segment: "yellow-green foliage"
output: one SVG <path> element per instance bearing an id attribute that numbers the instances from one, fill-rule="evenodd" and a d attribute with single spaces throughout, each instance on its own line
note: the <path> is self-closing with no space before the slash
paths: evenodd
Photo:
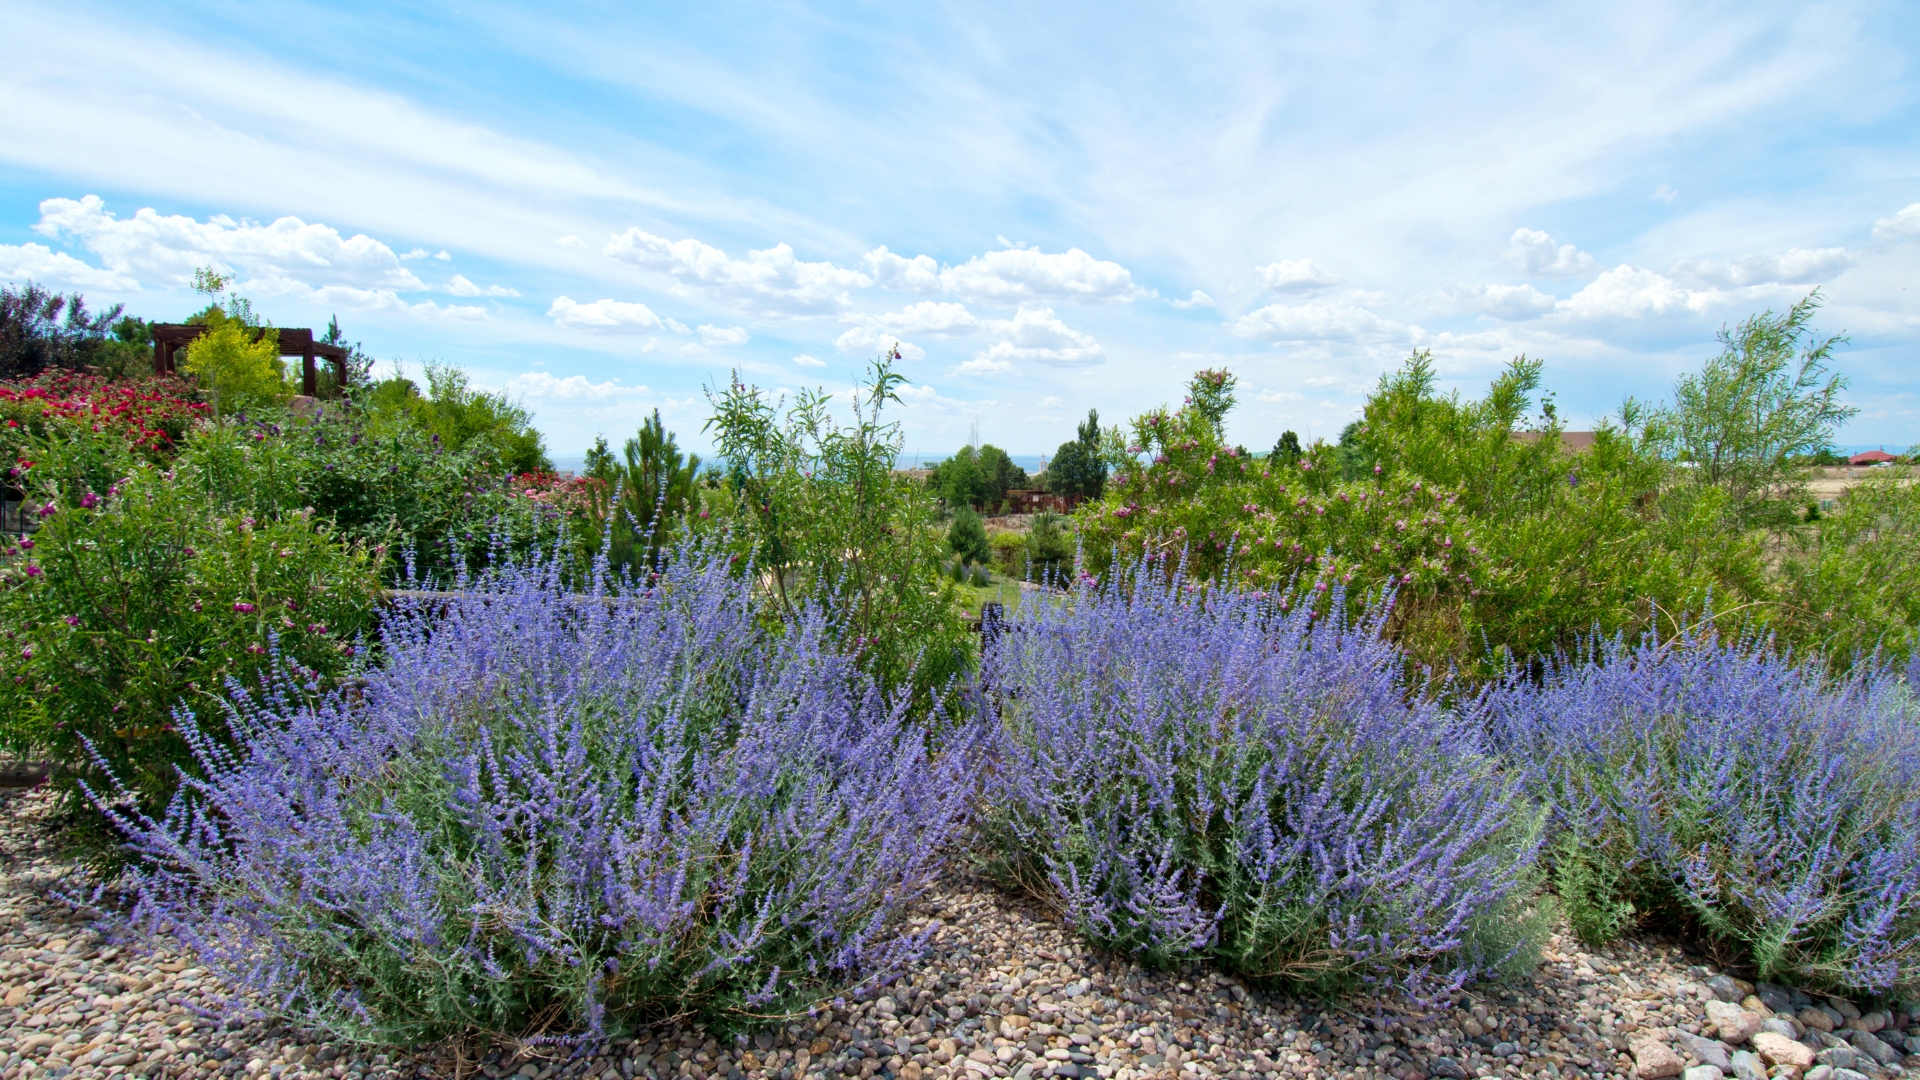
<path id="1" fill-rule="evenodd" d="M 183 371 L 194 377 L 213 403 L 217 417 L 285 401 L 291 392 L 279 359 L 277 333 L 274 329 L 257 330 L 239 319 L 227 317 L 217 306 L 207 313 L 207 331 L 189 346 Z"/>

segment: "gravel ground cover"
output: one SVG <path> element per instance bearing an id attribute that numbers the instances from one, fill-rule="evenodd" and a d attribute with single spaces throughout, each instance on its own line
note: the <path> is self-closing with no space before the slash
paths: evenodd
<path id="1" fill-rule="evenodd" d="M 672 1024 L 584 1057 L 555 1046 L 461 1047 L 409 1055 L 318 1041 L 270 1022 L 224 1022 L 207 1014 L 216 989 L 189 957 L 120 948 L 98 932 L 95 913 L 76 909 L 56 896 L 82 884 L 44 824 L 51 799 L 42 791 L 18 790 L 0 796 L 0 1080 L 109 1077 L 385 1080 L 402 1077 L 622 1080 L 631 1077 L 950 1080 L 1073 1078 L 1327 1077 L 1408 1080 L 1419 1078 L 1611 1076 L 1831 1080 L 1899 1078 L 1906 1051 L 1920 1051 L 1920 1025 L 1886 1004 L 1811 998 L 1740 982 L 1667 945 L 1643 940 L 1589 952 L 1564 935 L 1550 941 L 1534 979 L 1464 995 L 1448 1009 L 1420 1012 L 1387 1000 L 1320 1005 L 1264 994 L 1203 970 L 1159 972 L 1088 952 L 1043 913 L 959 875 L 917 917 L 942 922 L 927 961 L 879 996 L 843 1004 L 741 1037 L 719 1038 Z"/>

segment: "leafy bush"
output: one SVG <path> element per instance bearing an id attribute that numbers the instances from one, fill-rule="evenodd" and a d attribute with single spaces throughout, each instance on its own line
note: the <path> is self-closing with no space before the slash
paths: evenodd
<path id="1" fill-rule="evenodd" d="M 13 546 L 16 558 L 0 578 L 0 620 L 7 648 L 0 655 L 0 743 L 15 751 L 49 755 L 63 765 L 63 783 L 108 766 L 146 806 L 162 806 L 175 785 L 175 766 L 188 761 L 187 746 L 172 724 L 177 704 L 217 699 L 230 679 L 253 684 L 267 669 L 271 652 L 322 681 L 351 667 L 357 637 L 371 625 L 377 581 L 376 560 L 363 549 L 342 547 L 321 527 L 300 514 L 268 518 L 209 512 L 190 473 L 140 465 L 102 491 L 51 483 L 36 485 L 34 503 L 42 527 Z"/>
<path id="2" fill-rule="evenodd" d="M 988 537 L 992 566 L 1002 574 L 1017 580 L 1023 579 L 1026 573 L 1026 562 L 1027 538 L 1025 533 L 1010 530 L 991 533 Z"/>
<path id="3" fill-rule="evenodd" d="M 425 368 L 427 391 L 423 394 L 412 380 L 398 376 L 380 382 L 359 396 L 358 404 L 377 428 L 402 427 L 418 430 L 438 445 L 485 463 L 484 472 L 517 474 L 546 472 L 552 469 L 541 435 L 533 427 L 530 412 L 503 394 L 473 389 L 466 374 L 458 368 L 430 363 Z"/>
<path id="4" fill-rule="evenodd" d="M 1588 660 L 1553 666 L 1539 688 L 1522 683 L 1494 691 L 1486 701 L 1491 732 L 1521 766 L 1534 793 L 1553 809 L 1554 873 L 1575 930 L 1590 941 L 1603 941 L 1639 922 L 1691 932 L 1751 965 L 1761 978 L 1857 993 L 1913 993 L 1920 988 L 1920 706 L 1894 676 L 1868 665 L 1841 681 L 1769 648 L 1692 633 L 1663 644 L 1649 638 L 1631 652 L 1618 637 Z"/>
<path id="5" fill-rule="evenodd" d="M 380 424 L 357 409 L 325 408 L 308 422 L 281 415 L 278 422 L 258 418 L 193 433 L 179 458 L 209 506 L 219 512 L 237 507 L 263 518 L 312 510 L 341 540 L 406 556 L 387 565 L 392 577 L 445 580 L 460 566 L 481 567 L 500 558 L 545 549 L 559 542 L 570 523 L 586 519 L 588 498 L 581 485 L 548 473 L 515 476 L 495 471 L 497 464 L 472 447 L 456 451 L 412 423 Z"/>
<path id="6" fill-rule="evenodd" d="M 802 391 L 790 405 L 734 378 L 723 391 L 708 391 L 715 412 L 708 423 L 719 449 L 725 488 L 714 506 L 738 565 L 752 565 L 762 578 L 769 607 L 787 622 L 812 603 L 840 613 L 833 630 L 888 691 L 910 684 L 920 702 L 949 692 L 956 678 L 971 665 L 973 647 L 944 574 L 948 550 L 928 493 L 894 472 L 903 440 L 899 423 L 881 420 L 904 378 L 894 368 L 896 352 L 875 362 L 869 384 L 855 396 L 853 422 L 843 425 L 834 414 L 835 398 L 823 390 Z"/>
<path id="7" fill-rule="evenodd" d="M 1189 407 L 1153 410 L 1133 421 L 1130 454 L 1108 483 L 1105 501 L 1080 509 L 1084 557 L 1096 573 L 1127 567 L 1143 555 L 1187 555 L 1196 577 L 1206 582 L 1227 574 L 1235 587 L 1270 591 L 1343 585 L 1353 616 L 1388 587 L 1398 592 L 1388 631 L 1415 662 L 1494 676 L 1502 656 L 1551 655 L 1587 632 L 1644 628 L 1662 611 L 1700 607 L 1711 595 L 1736 603 L 1767 595 L 1758 543 L 1724 528 L 1718 491 L 1665 487 L 1666 465 L 1622 431 L 1602 429 L 1590 451 L 1576 456 L 1562 447 L 1550 407 L 1530 418 L 1539 364 L 1517 361 L 1477 402 L 1436 393 L 1431 357 L 1417 353 L 1401 371 L 1386 375 L 1342 447 L 1318 442 L 1294 459 L 1257 461 L 1223 441 L 1218 417 L 1232 402 L 1231 375 L 1200 372 L 1189 386 Z"/>
<path id="8" fill-rule="evenodd" d="M 58 295 L 30 281 L 20 287 L 0 286 L 0 379 L 32 378 L 50 369 L 82 370 L 91 367 L 128 369 L 141 351 L 137 339 L 145 324 L 122 319 L 116 327 L 122 309 L 119 305 L 99 314 L 88 312 L 82 294 Z"/>
<path id="9" fill-rule="evenodd" d="M 1529 902 L 1541 818 L 1495 761 L 1474 723 L 1407 696 L 1394 649 L 1378 639 L 1380 611 L 1361 623 L 1283 611 L 1269 598 L 1220 588 L 1202 597 L 1183 575 L 1143 567 L 1129 578 L 1051 601 L 1029 597 L 986 653 L 982 677 L 1003 726 L 983 824 L 997 872 L 1057 907 L 1089 941 L 1158 963 L 1205 957 L 1241 975 L 1320 992 L 1394 982 L 1420 997 L 1438 997 L 1474 978 L 1524 968 L 1542 930 Z"/>
<path id="10" fill-rule="evenodd" d="M 226 752 L 210 723 L 190 734 L 204 775 L 162 821 L 114 812 L 147 858 L 137 880 L 137 921 L 150 928 L 168 924 L 215 971 L 305 1024 L 358 1039 L 413 1043 L 476 1031 L 527 1037 L 545 1030 L 616 1034 L 664 1017 L 692 1014 L 723 1027 L 802 1005 L 851 981 L 883 978 L 918 953 L 918 941 L 901 935 L 900 915 L 930 884 L 970 796 L 965 738 L 943 759 L 930 758 L 923 731 L 832 645 L 826 618 L 815 611 L 778 634 L 758 626 L 752 590 L 719 559 L 681 558 L 649 586 L 569 594 L 554 563 L 473 579 L 444 609 L 414 605 L 384 628 L 385 668 L 370 673 L 360 697 L 311 697 L 297 684 L 235 702 L 227 718 L 239 749 Z"/>
<path id="11" fill-rule="evenodd" d="M 992 555 L 984 525 L 980 517 L 969 508 L 963 505 L 954 511 L 952 523 L 948 532 L 947 541 L 949 549 L 963 560 L 970 563 L 982 563 L 988 561 Z"/>
<path id="12" fill-rule="evenodd" d="M 949 508 L 969 507 L 990 514 L 997 512 L 1005 502 L 1008 490 L 1026 487 L 1030 481 L 1024 469 L 1015 464 L 1004 450 L 989 444 L 976 449 L 971 446 L 963 447 L 950 458 L 929 467 L 926 487 Z"/>
<path id="13" fill-rule="evenodd" d="M 1802 651 L 1823 653 L 1838 668 L 1877 652 L 1892 660 L 1920 656 L 1920 487 L 1901 474 L 1872 478 L 1848 491 L 1833 511 L 1795 532 L 1780 565 L 1785 617 L 1778 620 L 1784 637 Z"/>
<path id="14" fill-rule="evenodd" d="M 276 329 L 255 326 L 240 318 L 229 317 L 218 307 L 211 307 L 204 316 L 207 329 L 188 346 L 183 371 L 196 380 L 212 402 L 216 417 L 267 407 L 284 401 L 293 394 L 280 359 Z"/>

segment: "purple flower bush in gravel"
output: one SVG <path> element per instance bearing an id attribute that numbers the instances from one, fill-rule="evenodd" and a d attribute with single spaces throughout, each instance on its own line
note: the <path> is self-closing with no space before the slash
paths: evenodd
<path id="1" fill-rule="evenodd" d="M 1802 663 L 1760 644 L 1689 635 L 1666 644 L 1647 639 L 1632 651 L 1619 641 L 1550 670 L 1538 687 L 1524 681 L 1489 693 L 1485 701 L 1493 738 L 1510 753 L 1554 818 L 1553 873 L 1575 931 L 1592 942 L 1606 941 L 1638 921 L 1706 937 L 1722 954 L 1748 962 L 1761 978 L 1853 993 L 1920 993 L 1920 715 L 1910 686 L 1869 660 L 1836 682 L 1819 662 Z"/>
<path id="2" fill-rule="evenodd" d="M 935 758 L 919 726 L 831 647 L 819 614 L 773 632 L 757 624 L 750 589 L 721 562 L 686 556 L 644 584 L 568 592 L 555 565 L 503 570 L 463 584 L 463 597 L 407 607 L 384 631 L 385 664 L 352 693 L 319 697 L 291 683 L 264 697 L 239 697 L 226 716 L 235 749 L 203 729 L 191 737 L 203 778 L 189 779 L 163 821 L 118 812 L 142 859 L 131 873 L 138 926 L 179 936 L 215 971 L 279 1015 L 354 1039 L 409 1043 L 480 1032 L 518 1036 L 616 1033 L 665 1016 L 693 1015 L 729 1027 L 897 972 L 919 949 L 900 917 L 938 871 L 937 853 L 963 825 L 971 726 L 947 725 L 952 751 Z"/>
<path id="3" fill-rule="evenodd" d="M 1125 580 L 1082 587 L 1059 600 L 1028 599 L 987 651 L 982 678 L 1002 726 L 981 826 L 993 853 L 992 869 L 1059 909 L 1090 942 L 1163 964 L 1206 957 L 1243 976 L 1317 993 L 1396 987 L 1433 1000 L 1476 978 L 1528 968 L 1548 921 L 1531 905 L 1541 817 L 1483 743 L 1481 728 L 1407 692 L 1398 653 L 1378 637 L 1380 610 L 1361 623 L 1315 616 L 1253 593 L 1195 589 L 1184 576 L 1141 569 Z"/>

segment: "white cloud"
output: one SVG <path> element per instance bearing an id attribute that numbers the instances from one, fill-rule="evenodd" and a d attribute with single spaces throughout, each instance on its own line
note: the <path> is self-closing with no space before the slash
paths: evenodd
<path id="1" fill-rule="evenodd" d="M 959 265 L 941 269 L 931 257 L 920 255 L 910 260 L 889 251 L 883 245 L 862 257 L 874 280 L 885 287 L 903 291 L 942 292 L 973 301 L 1013 302 L 1034 299 L 1056 299 L 1098 303 L 1131 301 L 1149 293 L 1135 285 L 1128 270 L 1116 263 L 1097 259 L 1077 247 L 1052 255 L 1034 248 L 1016 247 L 989 252 Z"/>
<path id="2" fill-rule="evenodd" d="M 1242 337 L 1267 339 L 1275 341 L 1326 339 L 1354 339 L 1362 337 L 1396 335 L 1404 329 L 1398 324 L 1382 318 L 1364 307 L 1339 303 L 1313 302 L 1299 305 L 1273 304 L 1246 314 L 1233 324 L 1232 331 Z"/>
<path id="3" fill-rule="evenodd" d="M 1085 302 L 1129 302 L 1143 293 L 1132 281 L 1130 272 L 1115 262 L 1098 260 L 1076 247 L 1063 253 L 1047 254 L 1032 248 L 992 251 L 943 271 L 941 277 L 947 291 L 959 296 L 984 300 L 1069 299 Z"/>
<path id="4" fill-rule="evenodd" d="M 1216 302 L 1210 295 L 1203 291 L 1195 289 L 1188 300 L 1171 300 L 1170 305 L 1179 310 L 1189 310 L 1201 308 L 1212 308 L 1216 306 Z"/>
<path id="5" fill-rule="evenodd" d="M 553 242 L 556 246 L 572 248 L 587 248 L 586 242 L 576 235 L 569 234 L 554 238 Z"/>
<path id="6" fill-rule="evenodd" d="M 402 260 L 412 260 L 430 257 L 430 253 L 423 248 L 416 247 L 398 257 Z"/>
<path id="7" fill-rule="evenodd" d="M 1669 278 L 1645 269 L 1623 264 L 1602 274 L 1571 297 L 1556 304 L 1558 311 L 1575 319 L 1592 320 L 1635 318 L 1664 315 L 1674 311 L 1697 310 L 1701 304 L 1701 296 L 1682 288 Z"/>
<path id="8" fill-rule="evenodd" d="M 1078 366 L 1102 363 L 1105 358 L 1104 350 L 1091 336 L 1066 326 L 1050 308 L 1022 308 L 1011 320 L 989 320 L 981 323 L 982 332 L 1001 339 L 974 359 L 997 363 L 1036 362 L 1054 366 Z"/>
<path id="9" fill-rule="evenodd" d="M 1920 236 L 1920 201 L 1908 205 L 1891 217 L 1878 219 L 1874 222 L 1873 235 L 1878 239 L 1902 239 Z"/>
<path id="10" fill-rule="evenodd" d="M 1509 263 L 1527 273 L 1551 277 L 1573 276 L 1591 271 L 1596 263 L 1591 255 L 1580 251 L 1572 244 L 1556 245 L 1547 232 L 1522 227 L 1516 230 L 1510 239 L 1505 257 Z"/>
<path id="11" fill-rule="evenodd" d="M 294 296 L 320 307 L 343 307 L 372 312 L 383 312 L 444 321 L 473 322 L 485 321 L 489 317 L 485 308 L 476 305 L 442 304 L 431 301 L 409 302 L 392 289 L 369 289 L 345 285 L 309 286 L 287 277 L 252 280 L 252 291 L 264 296 Z"/>
<path id="12" fill-rule="evenodd" d="M 664 319 L 664 323 L 667 328 L 678 334 L 684 335 L 693 333 L 692 329 L 675 319 L 669 317 Z"/>
<path id="13" fill-rule="evenodd" d="M 450 261 L 451 257 L 448 251 L 442 249 L 433 256 L 436 259 L 442 261 Z"/>
<path id="14" fill-rule="evenodd" d="M 803 314 L 849 306 L 848 290 L 869 286 L 872 280 L 862 273 L 825 262 L 804 262 L 795 258 L 792 248 L 783 243 L 767 249 L 749 251 L 744 259 L 731 259 L 724 251 L 693 239 L 669 241 L 634 228 L 612 236 L 603 251 L 620 262 L 671 275 L 682 289 L 696 289 L 736 308 L 752 308 L 775 313 Z"/>
<path id="15" fill-rule="evenodd" d="M 1014 364 L 1007 360 L 996 358 L 984 354 L 968 360 L 953 369 L 953 373 L 963 375 L 995 375 L 1012 373 L 1015 369 Z"/>
<path id="16" fill-rule="evenodd" d="M 1651 198 L 1671 204 L 1678 196 L 1679 192 L 1666 183 L 1662 182 L 1655 188 Z"/>
<path id="17" fill-rule="evenodd" d="M 750 340 L 749 332 L 742 326 L 720 327 L 702 324 L 698 328 L 703 344 L 710 346 L 731 346 L 745 344 Z"/>
<path id="18" fill-rule="evenodd" d="M 1042 408 L 1051 409 L 1057 409 L 1062 408 L 1066 405 L 1063 400 L 1056 396 L 1049 395 L 1041 400 L 1040 404 Z"/>
<path id="19" fill-rule="evenodd" d="M 651 393 L 646 386 L 623 386 L 617 378 L 596 384 L 581 374 L 560 378 L 546 372 L 537 371 L 517 375 L 506 381 L 505 389 L 512 395 L 544 401 L 596 401 L 643 396 Z"/>
<path id="20" fill-rule="evenodd" d="M 1340 283 L 1340 277 L 1319 266 L 1310 259 L 1282 260 L 1257 268 L 1255 272 L 1258 279 L 1265 288 L 1278 292 L 1305 292 Z"/>
<path id="21" fill-rule="evenodd" d="M 17 282 L 34 281 L 40 283 L 86 288 L 139 290 L 139 281 L 128 275 L 92 266 L 63 252 L 56 252 L 43 245 L 28 243 L 23 245 L 0 245 L 0 278 Z"/>
<path id="22" fill-rule="evenodd" d="M 1780 255 L 1753 255 L 1728 262 L 1709 260 L 1680 260 L 1669 273 L 1673 278 L 1696 286 L 1714 288 L 1732 288 L 1771 284 L 1803 284 L 1827 280 L 1858 262 L 1856 258 L 1843 247 L 1816 249 L 1793 248 Z"/>
<path id="23" fill-rule="evenodd" d="M 872 279 L 883 287 L 901 291 L 924 292 L 939 292 L 943 288 L 938 265 L 930 256 L 920 255 L 910 260 L 889 251 L 887 247 L 883 245 L 863 255 L 863 263 Z"/>
<path id="24" fill-rule="evenodd" d="M 452 295 L 466 297 L 488 296 L 501 297 L 517 297 L 521 295 L 518 291 L 509 287 L 494 285 L 483 288 L 473 283 L 463 275 L 455 274 L 445 287 L 445 291 Z"/>
<path id="25" fill-rule="evenodd" d="M 33 228 L 47 237 L 75 240 L 98 256 L 105 268 L 146 283 L 180 285 L 189 282 L 196 267 L 207 266 L 244 275 L 249 288 L 285 291 L 288 284 L 311 286 L 339 285 L 376 290 L 424 290 L 427 286 L 404 266 L 390 247 L 363 234 L 343 238 L 334 228 L 287 215 L 265 225 L 217 215 L 203 222 L 180 215 L 162 216 L 150 208 L 139 209 L 132 218 L 122 219 L 107 211 L 101 198 L 90 194 L 79 200 L 52 198 L 40 203 L 41 220 Z"/>
<path id="26" fill-rule="evenodd" d="M 1256 396 L 1257 400 L 1268 403 L 1291 403 L 1305 400 L 1304 395 L 1293 391 L 1268 390 L 1259 392 Z"/>
<path id="27" fill-rule="evenodd" d="M 910 360 L 922 360 L 926 356 L 924 349 L 882 328 L 862 324 L 849 329 L 836 338 L 835 345 L 839 351 L 855 356 L 872 356 L 897 345 L 903 358 Z"/>
<path id="28" fill-rule="evenodd" d="M 822 368 L 826 366 L 825 362 L 810 355 L 803 354 L 794 357 L 792 362 L 795 366 L 803 368 Z"/>
<path id="29" fill-rule="evenodd" d="M 1554 297 L 1529 285 L 1476 284 L 1456 287 L 1447 294 L 1454 310 L 1482 314 L 1509 321 L 1521 321 L 1545 314 L 1553 310 L 1556 302 Z"/>
<path id="30" fill-rule="evenodd" d="M 601 333 L 637 333 L 647 330 L 665 328 L 662 320 L 644 304 L 605 299 L 583 304 L 563 295 L 554 300 L 547 313 L 561 329 Z"/>
<path id="31" fill-rule="evenodd" d="M 855 339 L 863 343 L 889 337 L 902 338 L 920 336 L 948 337 L 975 332 L 982 324 L 963 304 L 923 301 L 908 306 L 896 312 L 875 314 L 843 315 L 842 320 L 855 325 Z M 860 328 L 871 332 L 863 334 L 856 333 Z"/>

